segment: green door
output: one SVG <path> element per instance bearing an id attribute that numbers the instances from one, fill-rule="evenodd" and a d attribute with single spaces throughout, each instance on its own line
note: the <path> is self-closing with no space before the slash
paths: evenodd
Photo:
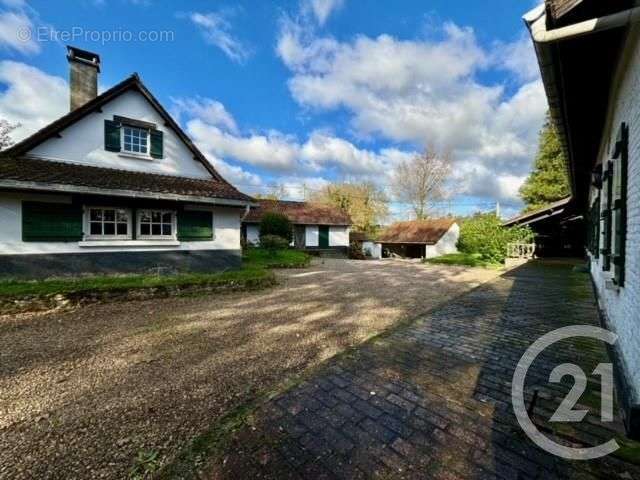
<path id="1" fill-rule="evenodd" d="M 329 248 L 329 227 L 327 226 L 319 226 L 319 247 L 322 248 Z"/>

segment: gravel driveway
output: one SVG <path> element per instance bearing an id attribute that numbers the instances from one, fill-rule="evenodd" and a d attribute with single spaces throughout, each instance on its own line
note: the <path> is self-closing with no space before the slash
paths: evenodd
<path id="1" fill-rule="evenodd" d="M 413 317 L 498 275 L 498 271 L 414 264 L 405 262 L 324 260 L 307 269 L 277 272 L 282 284 L 268 291 L 193 298 L 181 298 L 96 305 L 72 311 L 20 317 L 0 317 L 0 478 L 126 478 L 140 452 L 158 452 L 159 461 L 170 459 L 189 439 L 203 431 L 232 408 L 253 398 L 257 393 L 276 386 L 287 377 L 314 366 L 351 345 L 357 344 L 407 317 Z"/>

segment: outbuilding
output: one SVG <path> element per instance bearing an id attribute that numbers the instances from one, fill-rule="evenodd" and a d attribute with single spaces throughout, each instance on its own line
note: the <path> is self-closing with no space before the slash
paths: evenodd
<path id="1" fill-rule="evenodd" d="M 457 252 L 457 246 L 460 230 L 454 219 L 443 218 L 441 219 L 433 219 L 398 222 L 384 229 L 377 238 L 377 242 L 381 247 L 383 257 L 397 256 L 405 258 L 431 258 Z"/>
<path id="2" fill-rule="evenodd" d="M 327 205 L 309 202 L 284 201 L 276 200 L 259 200 L 259 207 L 250 211 L 242 221 L 242 236 L 246 244 L 258 245 L 260 241 L 260 223 L 265 214 L 271 212 L 280 213 L 286 216 L 293 225 L 294 229 L 292 243 L 295 248 L 313 251 L 340 251 L 346 254 L 349 244 L 349 239 L 351 224 L 350 216 L 345 212 L 337 208 Z"/>

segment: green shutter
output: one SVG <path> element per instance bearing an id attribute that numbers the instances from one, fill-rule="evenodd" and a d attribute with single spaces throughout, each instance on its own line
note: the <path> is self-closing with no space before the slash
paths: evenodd
<path id="1" fill-rule="evenodd" d="M 609 271 L 611 268 L 612 232 L 612 203 L 614 167 L 613 166 L 613 162 L 608 162 L 606 169 L 604 172 L 603 187 L 604 199 L 604 208 L 601 215 L 603 220 L 602 224 L 603 236 L 603 248 L 600 250 L 603 257 L 603 271 Z"/>
<path id="2" fill-rule="evenodd" d="M 158 130 L 150 130 L 150 141 L 151 145 L 150 154 L 153 158 L 163 158 L 163 132 Z"/>
<path id="3" fill-rule="evenodd" d="M 82 240 L 82 219 L 83 217 L 82 208 L 78 205 L 29 202 L 22 202 L 22 237 L 24 242 L 72 242 Z"/>
<path id="4" fill-rule="evenodd" d="M 600 198 L 596 197 L 594 201 L 590 210 L 589 217 L 589 222 L 588 229 L 589 233 L 588 244 L 588 250 L 595 258 L 599 258 L 599 227 L 600 219 L 599 204 Z"/>
<path id="5" fill-rule="evenodd" d="M 615 189 L 613 193 L 613 217 L 615 221 L 614 243 L 615 249 L 613 257 L 614 273 L 614 282 L 619 286 L 624 286 L 625 280 L 625 265 L 627 217 L 627 180 L 628 146 L 628 132 L 627 125 L 623 123 L 618 134 L 614 156 L 618 163 L 616 171 L 615 182 Z"/>
<path id="6" fill-rule="evenodd" d="M 104 120 L 105 125 L 104 129 L 105 135 L 105 150 L 115 152 L 120 152 L 121 148 L 120 127 L 120 123 L 108 120 Z"/>
<path id="7" fill-rule="evenodd" d="M 178 213 L 178 239 L 182 241 L 209 241 L 213 239 L 212 213 L 204 211 L 182 211 Z"/>

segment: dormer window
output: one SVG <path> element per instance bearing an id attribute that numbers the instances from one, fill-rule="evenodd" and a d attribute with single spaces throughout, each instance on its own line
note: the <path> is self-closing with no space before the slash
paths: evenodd
<path id="1" fill-rule="evenodd" d="M 150 157 L 156 159 L 162 159 L 164 150 L 163 139 L 163 132 L 157 128 L 156 124 L 144 121 L 118 116 L 114 116 L 113 120 L 104 119 L 105 150 L 112 152 L 119 152 L 123 155 L 128 155 L 140 157 Z"/>
<path id="2" fill-rule="evenodd" d="M 149 155 L 149 130 L 136 127 L 124 126 L 121 130 L 122 134 L 122 152 L 144 155 Z"/>

